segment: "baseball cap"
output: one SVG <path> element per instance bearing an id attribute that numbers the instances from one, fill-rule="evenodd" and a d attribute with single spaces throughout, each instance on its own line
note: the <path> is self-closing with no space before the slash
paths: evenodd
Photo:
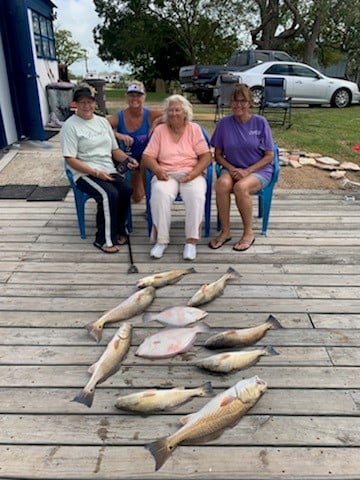
<path id="1" fill-rule="evenodd" d="M 127 93 L 134 93 L 145 94 L 145 90 L 144 87 L 135 83 L 132 83 L 128 86 Z"/>
<path id="2" fill-rule="evenodd" d="M 95 91 L 93 91 L 90 87 L 86 86 L 81 86 L 77 88 L 76 88 L 73 95 L 73 101 L 75 101 L 75 102 L 81 97 L 85 97 L 93 99 L 95 99 Z"/>

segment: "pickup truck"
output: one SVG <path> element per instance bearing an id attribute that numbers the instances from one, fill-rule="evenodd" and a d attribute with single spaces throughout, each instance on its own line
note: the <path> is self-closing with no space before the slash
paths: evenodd
<path id="1" fill-rule="evenodd" d="M 198 64 L 181 67 L 179 71 L 179 79 L 181 86 L 182 92 L 189 92 L 195 95 L 201 103 L 210 103 L 213 99 L 213 91 L 215 87 L 218 75 L 222 72 L 227 71 L 240 71 L 245 70 L 251 66 L 261 62 L 272 61 L 295 61 L 292 57 L 285 52 L 272 50 L 238 50 L 233 53 L 226 65 L 202 65 Z"/>

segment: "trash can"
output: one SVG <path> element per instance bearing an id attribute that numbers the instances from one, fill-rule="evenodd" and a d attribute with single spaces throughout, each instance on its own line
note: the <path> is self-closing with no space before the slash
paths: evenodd
<path id="1" fill-rule="evenodd" d="M 49 84 L 46 86 L 47 96 L 50 112 L 56 115 L 56 118 L 60 121 L 65 121 L 71 114 L 70 106 L 72 101 L 74 85 L 69 82 L 55 82 Z"/>
<path id="2" fill-rule="evenodd" d="M 95 97 L 96 101 L 98 107 L 105 116 L 108 113 L 106 109 L 105 87 L 106 81 L 102 79 L 96 78 L 85 78 L 84 81 L 85 82 L 96 89 L 96 93 Z"/>

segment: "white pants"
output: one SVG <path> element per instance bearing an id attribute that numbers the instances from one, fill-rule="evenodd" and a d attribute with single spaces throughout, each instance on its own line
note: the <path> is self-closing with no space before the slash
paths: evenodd
<path id="1" fill-rule="evenodd" d="M 153 225 L 151 239 L 159 243 L 168 244 L 170 239 L 171 213 L 171 208 L 173 203 L 179 192 L 185 205 L 185 239 L 189 238 L 200 239 L 200 229 L 205 207 L 206 191 L 206 179 L 201 175 L 187 183 L 180 183 L 179 179 L 183 173 L 181 172 L 171 172 L 169 180 L 166 181 L 160 180 L 154 175 L 151 181 L 151 194 L 150 203 Z"/>

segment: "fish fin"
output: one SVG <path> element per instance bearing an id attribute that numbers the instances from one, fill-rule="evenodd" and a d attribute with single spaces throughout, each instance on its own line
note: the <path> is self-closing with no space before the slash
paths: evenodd
<path id="1" fill-rule="evenodd" d="M 96 362 L 90 366 L 87 371 L 88 373 L 92 375 L 94 372 L 98 362 Z"/>
<path id="2" fill-rule="evenodd" d="M 83 389 L 72 401 L 84 404 L 90 408 L 92 405 L 94 397 L 95 391 L 95 389 L 90 390 L 90 391 Z"/>
<path id="3" fill-rule="evenodd" d="M 93 322 L 92 322 L 85 326 L 88 331 L 90 336 L 98 343 L 99 343 L 102 337 L 103 327 L 103 325 L 97 324 L 97 321 Z"/>
<path id="4" fill-rule="evenodd" d="M 265 348 L 266 354 L 271 356 L 278 355 L 279 355 L 279 352 L 278 352 L 270 345 Z"/>
<path id="5" fill-rule="evenodd" d="M 203 388 L 202 395 L 205 396 L 215 396 L 216 394 L 216 393 L 213 389 L 211 382 L 212 381 L 208 381 L 202 385 L 202 390 Z"/>
<path id="6" fill-rule="evenodd" d="M 144 314 L 142 318 L 143 322 L 149 322 L 153 320 L 153 314 L 149 312 L 148 312 L 144 313 Z"/>
<path id="7" fill-rule="evenodd" d="M 186 415 L 180 418 L 179 421 L 182 425 L 186 425 L 189 421 L 195 414 L 190 414 Z"/>
<path id="8" fill-rule="evenodd" d="M 241 278 L 242 276 L 241 274 L 237 272 L 234 268 L 230 266 L 227 271 L 227 273 L 231 274 L 231 276 L 230 278 L 236 279 L 234 278 Z"/>
<path id="9" fill-rule="evenodd" d="M 150 451 L 155 460 L 155 471 L 159 470 L 169 457 L 174 449 L 176 447 L 170 448 L 168 443 L 167 438 L 160 439 L 145 445 L 145 448 Z"/>
<path id="10" fill-rule="evenodd" d="M 224 397 L 220 403 L 219 407 L 223 407 L 229 404 L 235 400 L 235 397 L 230 395 L 228 395 Z"/>
<path id="11" fill-rule="evenodd" d="M 274 329 L 278 329 L 283 328 L 279 321 L 278 322 L 277 318 L 270 314 L 266 322 L 271 324 L 271 328 Z"/>
<path id="12" fill-rule="evenodd" d="M 205 333 L 209 331 L 210 331 L 210 327 L 207 323 L 203 322 L 199 322 L 196 326 L 196 329 L 197 327 L 199 333 Z"/>

